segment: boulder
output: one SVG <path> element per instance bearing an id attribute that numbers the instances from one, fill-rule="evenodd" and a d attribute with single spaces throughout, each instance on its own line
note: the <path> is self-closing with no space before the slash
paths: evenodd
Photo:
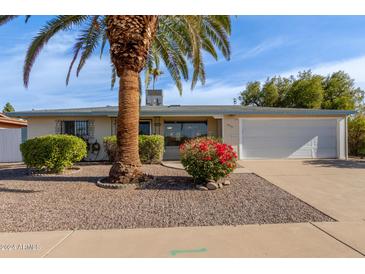
<path id="1" fill-rule="evenodd" d="M 224 186 L 230 185 L 231 182 L 229 180 L 225 180 L 223 183 Z"/>
<path id="2" fill-rule="evenodd" d="M 219 188 L 218 184 L 215 182 L 209 181 L 206 186 L 209 190 L 215 190 Z"/>
<path id="3" fill-rule="evenodd" d="M 208 188 L 202 185 L 196 185 L 196 189 L 204 191 L 209 189 Z"/>

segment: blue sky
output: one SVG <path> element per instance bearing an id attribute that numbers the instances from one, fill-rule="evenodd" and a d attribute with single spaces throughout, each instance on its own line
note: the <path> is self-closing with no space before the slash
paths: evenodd
<path id="1" fill-rule="evenodd" d="M 230 61 L 220 60 L 216 61 L 207 56 L 206 61 L 207 81 L 205 86 L 198 85 L 192 92 L 189 83 L 184 84 L 184 95 L 180 96 L 168 74 L 164 74 L 156 84 L 156 88 L 163 88 L 165 104 L 232 104 L 233 100 L 249 81 L 259 80 L 263 81 L 268 77 L 276 75 L 288 76 L 304 69 L 311 69 L 316 73 L 326 75 L 334 71 L 343 70 L 349 73 L 355 80 L 357 85 L 365 89 L 365 16 L 232 16 L 232 34 L 231 38 L 232 56 Z M 72 53 L 72 46 L 76 34 L 72 32 L 65 32 L 58 35 L 46 46 L 36 62 L 31 75 L 29 89 L 22 87 L 22 69 L 24 57 L 27 46 L 37 31 L 50 17 L 34 15 L 26 25 L 23 16 L 0 28 L 0 106 L 4 105 L 7 101 L 11 102 L 17 110 L 117 105 L 117 87 L 110 91 L 110 66 L 107 54 L 100 61 L 98 53 L 90 59 L 78 78 L 73 77 L 69 85 L 65 87 L 65 78 Z"/>

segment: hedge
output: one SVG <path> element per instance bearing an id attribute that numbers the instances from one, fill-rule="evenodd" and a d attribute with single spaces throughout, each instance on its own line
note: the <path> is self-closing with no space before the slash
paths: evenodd
<path id="1" fill-rule="evenodd" d="M 61 172 L 66 168 L 71 167 L 74 163 L 83 159 L 87 154 L 87 146 L 84 140 L 76 136 L 55 134 L 53 135 L 49 135 L 32 138 L 20 145 L 20 149 L 25 163 L 29 168 L 34 168 L 39 171 L 43 171 L 53 173 L 57 173 Z"/>
<path id="2" fill-rule="evenodd" d="M 141 162 L 145 164 L 159 163 L 162 161 L 164 149 L 164 137 L 160 135 L 139 135 L 139 154 Z M 117 158 L 117 151 L 116 136 L 115 135 L 109 136 L 103 138 L 104 147 L 108 155 L 110 161 L 114 162 Z"/>

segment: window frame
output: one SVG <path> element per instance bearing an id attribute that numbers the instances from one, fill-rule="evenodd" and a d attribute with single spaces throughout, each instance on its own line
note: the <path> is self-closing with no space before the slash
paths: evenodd
<path id="1" fill-rule="evenodd" d="M 90 136 L 89 128 L 90 124 L 89 120 L 61 120 L 61 134 L 63 134 L 75 136 L 82 138 L 89 138 Z M 84 135 L 77 135 L 77 122 L 85 123 L 86 129 L 86 134 Z M 73 127 L 74 133 L 72 134 L 66 133 L 65 130 L 65 122 L 73 122 Z"/>
<path id="2" fill-rule="evenodd" d="M 111 135 L 116 135 L 117 133 L 117 118 L 115 117 L 114 116 L 111 120 L 111 125 L 110 132 L 111 130 Z M 153 135 L 152 124 L 152 119 L 143 119 L 139 120 L 139 125 L 142 122 L 148 122 L 149 124 L 149 133 L 150 131 L 149 135 Z"/>
<path id="3" fill-rule="evenodd" d="M 208 121 L 206 120 L 192 121 L 184 120 L 182 121 L 164 121 L 163 132 L 163 134 L 165 142 L 165 146 L 168 147 L 177 147 L 174 145 L 167 145 L 166 138 L 166 137 L 169 137 L 165 135 L 166 133 L 166 124 L 181 124 L 181 131 L 182 133 L 183 125 L 184 124 L 205 124 L 206 126 L 206 133 L 205 135 L 201 135 L 200 137 L 204 136 L 208 136 Z M 189 138 L 187 139 L 191 139 L 199 137 L 198 135 L 197 137 Z"/>
<path id="4" fill-rule="evenodd" d="M 147 135 L 152 135 L 152 120 L 148 119 L 144 119 L 139 121 L 139 125 L 140 127 L 140 123 L 148 123 L 149 125 L 149 134 Z M 142 134 L 145 135 L 147 134 Z"/>

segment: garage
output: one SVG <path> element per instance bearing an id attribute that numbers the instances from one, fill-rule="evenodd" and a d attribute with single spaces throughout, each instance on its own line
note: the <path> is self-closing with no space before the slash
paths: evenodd
<path id="1" fill-rule="evenodd" d="M 341 158 L 345 148 L 345 119 L 331 118 L 241 118 L 239 122 L 239 139 L 240 137 L 239 149 L 240 159 L 265 159 L 296 158 L 300 159 L 307 158 Z"/>

